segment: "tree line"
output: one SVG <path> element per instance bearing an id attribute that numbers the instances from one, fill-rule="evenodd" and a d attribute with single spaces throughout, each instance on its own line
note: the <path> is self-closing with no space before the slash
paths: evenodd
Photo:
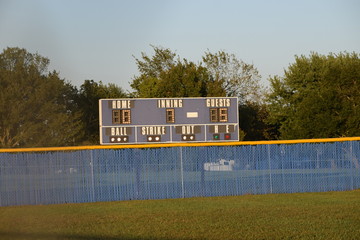
<path id="1" fill-rule="evenodd" d="M 104 98 L 200 97 L 239 97 L 239 106 L 240 140 L 261 140 L 360 136 L 360 59 L 357 53 L 345 53 L 322 55 L 314 52 L 307 56 L 295 56 L 295 62 L 289 65 L 282 76 L 269 77 L 270 85 L 266 90 L 260 83 L 261 75 L 255 66 L 244 62 L 235 56 L 224 51 L 213 53 L 206 51 L 200 62 L 196 63 L 182 58 L 168 48 L 152 46 L 154 53 L 150 56 L 143 52 L 140 58 L 134 58 L 139 72 L 130 82 L 133 92 L 126 92 L 115 84 L 104 84 L 100 81 L 87 80 L 78 88 L 59 76 L 57 71 L 48 72 L 50 60 L 36 53 L 29 53 L 26 49 L 16 48 L 6 48 L 0 55 L 0 148 L 85 145 L 99 143 L 99 126 L 98 99 Z"/>

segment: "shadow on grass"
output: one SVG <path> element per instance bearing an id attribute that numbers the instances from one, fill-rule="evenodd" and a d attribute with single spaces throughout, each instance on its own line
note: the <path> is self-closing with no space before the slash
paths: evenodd
<path id="1" fill-rule="evenodd" d="M 168 238 L 154 238 L 156 237 L 143 238 L 126 236 L 110 237 L 103 236 L 83 235 L 79 235 L 59 234 L 53 233 L 55 234 L 49 233 L 28 233 L 6 232 L 0 232 L 0 238 L 1 240 L 5 239 L 22 240 L 50 240 L 54 239 L 63 240 L 96 240 L 100 239 L 105 240 L 149 240 L 153 239 L 166 240 L 171 240 Z"/>

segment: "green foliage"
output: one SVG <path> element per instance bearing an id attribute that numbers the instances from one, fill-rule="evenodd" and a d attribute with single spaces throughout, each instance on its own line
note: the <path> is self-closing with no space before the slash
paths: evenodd
<path id="1" fill-rule="evenodd" d="M 134 78 L 131 87 L 136 91 L 132 94 L 136 97 L 148 98 L 157 97 L 194 97 L 217 96 L 226 96 L 221 84 L 213 80 L 212 80 L 206 68 L 184 59 L 182 61 L 179 57 L 175 60 L 176 54 L 167 49 L 152 46 L 155 53 L 151 58 L 144 53 L 142 53 L 142 59 L 136 59 L 140 75 Z"/>
<path id="2" fill-rule="evenodd" d="M 243 138 L 244 141 L 268 140 L 276 138 L 276 128 L 270 124 L 268 124 L 266 120 L 269 114 L 267 110 L 265 105 L 260 104 L 256 103 L 248 102 L 245 104 L 239 104 L 239 122 L 240 128 L 244 131 L 245 135 Z"/>
<path id="3" fill-rule="evenodd" d="M 154 54 L 151 58 L 142 52 L 142 59 L 136 59 L 140 75 L 133 79 L 131 86 L 135 91 L 133 94 L 137 97 L 187 97 L 226 96 L 235 96 L 239 97 L 241 103 L 250 102 L 261 102 L 262 91 L 259 82 L 261 78 L 257 70 L 253 65 L 244 63 L 243 61 L 237 59 L 235 55 L 226 53 L 222 50 L 215 54 L 207 52 L 203 58 L 203 63 L 196 64 L 185 59 L 181 60 L 175 53 L 168 49 L 152 46 L 154 50 Z"/>
<path id="4" fill-rule="evenodd" d="M 37 54 L 28 53 L 25 49 L 13 48 L 7 48 L 0 55 L 0 147 L 27 147 L 50 146 L 59 146 L 74 145 L 81 136 L 82 125 L 80 119 L 80 115 L 73 106 L 72 100 L 76 90 L 72 86 L 61 79 L 56 72 L 46 73 L 49 60 Z"/>
<path id="5" fill-rule="evenodd" d="M 250 124 L 248 125 L 242 124 L 240 131 L 240 139 L 253 140 L 265 139 L 269 137 L 267 131 L 268 126 L 264 121 L 266 113 L 262 102 L 263 90 L 260 85 L 260 76 L 256 68 L 252 64 L 248 64 L 236 58 L 235 54 L 229 54 L 223 51 L 215 53 L 206 52 L 204 57 L 202 58 L 203 62 L 196 64 L 185 59 L 181 60 L 175 53 L 168 49 L 152 46 L 154 50 L 154 55 L 150 57 L 143 53 L 141 59 L 135 58 L 140 74 L 133 79 L 131 86 L 134 90 L 133 96 L 144 98 L 167 97 L 213 97 L 230 96 L 239 98 L 241 122 L 245 119 L 244 123 Z M 244 109 L 253 110 L 241 112 Z M 252 114 L 247 117 L 246 114 Z"/>
<path id="6" fill-rule="evenodd" d="M 136 97 L 157 97 L 157 92 L 159 79 L 161 74 L 167 71 L 173 67 L 176 63 L 175 58 L 176 54 L 171 52 L 169 49 L 165 49 L 152 46 L 155 52 L 155 53 L 151 58 L 144 53 L 142 53 L 142 59 L 135 58 L 140 74 L 140 76 L 134 78 L 130 86 L 136 91 L 132 94 Z"/>
<path id="7" fill-rule="evenodd" d="M 238 97 L 240 104 L 246 105 L 248 103 L 260 103 L 262 100 L 262 89 L 259 82 L 260 82 L 261 77 L 258 71 L 253 64 L 248 64 L 237 58 L 234 54 L 230 54 L 223 51 L 220 51 L 214 54 L 206 51 L 204 58 L 203 56 L 203 61 L 212 79 L 220 84 L 226 93 L 226 96 L 234 97 Z"/>
<path id="8" fill-rule="evenodd" d="M 360 62 L 359 55 L 355 53 L 349 54 L 350 53 L 330 54 L 327 56 L 320 55 L 316 53 L 312 53 L 309 57 L 301 56 L 295 58 L 295 63 L 290 65 L 283 78 L 276 77 L 270 78 L 271 90 L 268 96 L 270 117 L 268 121 L 279 126 L 280 137 L 284 139 L 309 138 L 322 138 L 333 137 L 356 136 L 360 136 Z"/>
<path id="9" fill-rule="evenodd" d="M 240 141 L 245 140 L 260 140 L 269 139 L 269 126 L 264 122 L 267 116 L 267 112 L 263 104 L 263 90 L 260 84 L 261 77 L 257 69 L 252 64 L 248 64 L 237 58 L 234 54 L 230 54 L 223 51 L 220 51 L 214 54 L 206 51 L 203 61 L 205 66 L 214 82 L 221 86 L 226 95 L 232 97 L 238 97 L 239 101 L 239 105 Z"/>
<path id="10" fill-rule="evenodd" d="M 83 84 L 81 85 L 77 102 L 79 108 L 83 114 L 82 121 L 84 125 L 84 144 L 97 144 L 99 141 L 99 99 L 104 98 L 123 98 L 128 96 L 123 90 L 123 89 L 114 84 L 104 85 L 101 81 L 98 83 L 93 80 L 85 80 Z"/>

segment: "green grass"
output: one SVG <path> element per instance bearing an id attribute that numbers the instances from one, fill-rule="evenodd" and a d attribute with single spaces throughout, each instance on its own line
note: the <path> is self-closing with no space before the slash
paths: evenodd
<path id="1" fill-rule="evenodd" d="M 317 193 L 250 195 L 231 197 L 195 198 L 185 199 L 133 201 L 35 206 L 0 207 L 0 239 L 103 239 L 107 240 L 124 239 L 134 240 L 139 239 L 177 239 L 277 239 L 338 239 L 351 240 L 360 239 L 360 189 L 356 191 Z"/>

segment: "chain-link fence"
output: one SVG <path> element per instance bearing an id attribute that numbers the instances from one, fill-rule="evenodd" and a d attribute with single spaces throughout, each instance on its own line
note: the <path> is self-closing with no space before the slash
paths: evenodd
<path id="1" fill-rule="evenodd" d="M 19 205 L 69 203 L 142 199 L 160 199 L 205 196 L 222 196 L 250 194 L 335 191 L 350 190 L 360 188 L 360 141 L 284 144 L 272 144 L 221 146 L 198 146 L 145 148 L 98 149 L 31 152 L 0 152 L 0 206 Z"/>

